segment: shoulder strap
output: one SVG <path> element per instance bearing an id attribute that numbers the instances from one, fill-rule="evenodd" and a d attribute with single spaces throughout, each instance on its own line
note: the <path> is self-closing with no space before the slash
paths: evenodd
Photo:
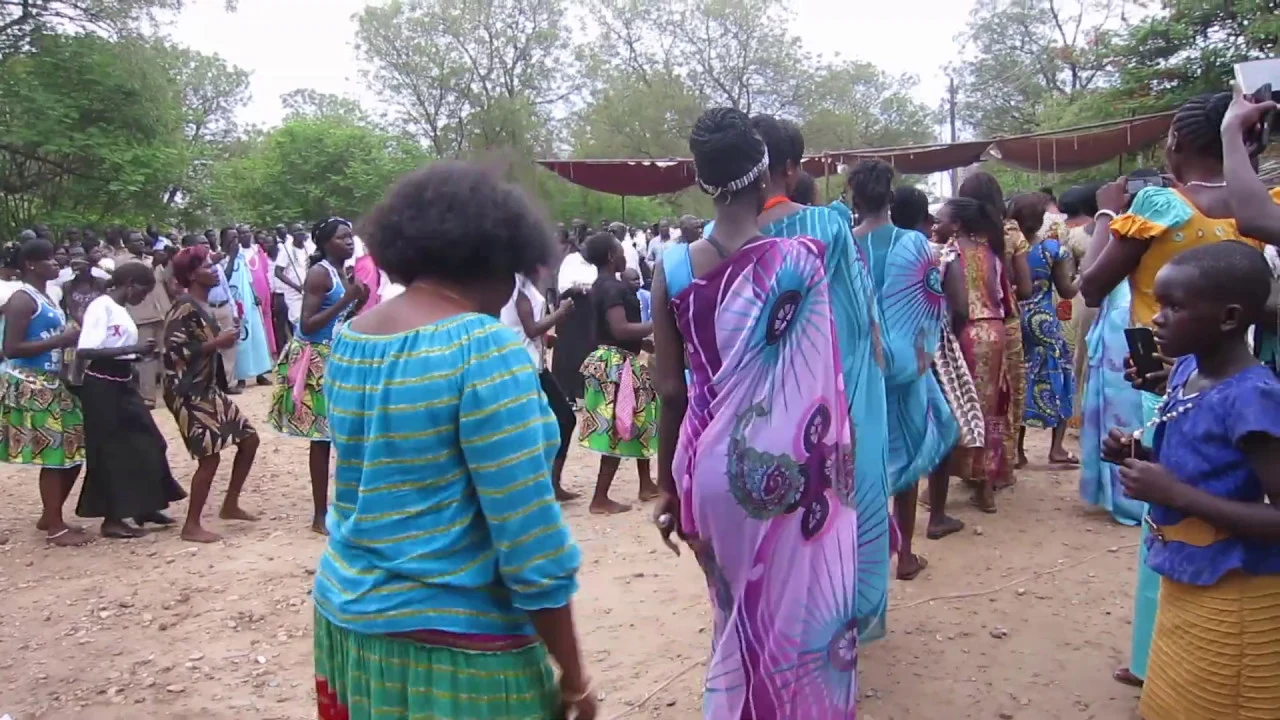
<path id="1" fill-rule="evenodd" d="M 693 279 L 689 246 L 687 243 L 677 243 L 663 250 L 662 260 L 667 286 L 668 299 L 673 298 L 690 285 Z"/>

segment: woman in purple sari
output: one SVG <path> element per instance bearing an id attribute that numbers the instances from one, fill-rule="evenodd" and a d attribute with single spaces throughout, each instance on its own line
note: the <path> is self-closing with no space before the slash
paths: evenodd
<path id="1" fill-rule="evenodd" d="M 659 420 L 659 483 L 663 491 L 655 516 L 665 539 L 676 531 L 692 549 L 707 579 L 714 612 L 713 649 L 704 687 L 704 718 L 741 719 L 843 720 L 854 716 L 856 706 L 857 624 L 857 532 L 852 434 L 832 316 L 823 243 L 810 238 L 762 238 L 756 220 L 764 205 L 768 152 L 745 114 L 727 107 L 706 111 L 694 126 L 689 142 L 702 189 L 713 197 L 717 213 L 714 231 L 706 238 L 668 248 L 655 271 L 653 299 L 657 386 L 664 404 Z"/>

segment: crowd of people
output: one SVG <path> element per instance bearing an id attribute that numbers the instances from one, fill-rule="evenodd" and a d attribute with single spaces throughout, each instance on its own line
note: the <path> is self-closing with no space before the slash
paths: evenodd
<path id="1" fill-rule="evenodd" d="M 169 471 L 164 440 L 147 410 L 157 387 L 197 465 L 183 538 L 216 541 L 199 520 L 223 451 L 237 446 L 222 519 L 252 520 L 239 501 L 259 440 L 232 397 L 248 381 L 275 385 L 268 424 L 309 443 L 315 531 L 329 534 L 315 582 L 315 660 L 319 717 L 597 717 L 597 699 L 579 649 L 572 607 L 581 557 L 561 514 L 563 467 L 572 442 L 601 457 L 589 511 L 609 515 L 630 509 L 609 495 L 623 459 L 636 460 L 639 501 L 650 502 L 662 542 L 689 547 L 706 577 L 715 622 L 703 701 L 705 718 L 848 718 L 856 715 L 858 651 L 886 633 L 890 576 L 909 582 L 928 566 L 913 550 L 917 505 L 928 506 L 927 539 L 942 539 L 964 527 L 946 508 L 952 478 L 972 488 L 971 505 L 988 514 L 1027 462 L 1026 428 L 1049 430 L 1049 464 L 1080 467 L 1080 496 L 1126 525 L 1143 525 L 1130 664 L 1115 679 L 1144 687 L 1139 710 L 1145 720 L 1280 717 L 1280 513 L 1280 381 L 1276 377 L 1280 212 L 1251 165 L 1250 134 L 1268 107 L 1223 93 L 1188 100 L 1173 116 L 1163 175 L 1008 197 L 993 175 L 973 172 L 939 208 L 877 160 L 850 168 L 841 199 L 820 206 L 813 180 L 800 170 L 805 139 L 793 123 L 719 107 L 703 113 L 688 137 L 700 189 L 712 198 L 716 216 L 641 229 L 574 222 L 556 234 L 522 190 L 478 166 L 442 161 L 404 176 L 356 228 L 339 217 L 273 234 L 229 227 L 218 237 L 127 232 L 55 246 L 39 227 L 6 262 L 2 459 L 41 467 L 42 527 L 54 545 L 88 540 L 61 515 L 82 463 L 89 467 L 77 513 L 103 519 L 103 536 L 134 537 L 186 493 Z M 1137 371 L 1126 331 L 1151 329 L 1162 369 Z M 1080 458 L 1065 447 L 1073 420 L 1080 424 Z"/>

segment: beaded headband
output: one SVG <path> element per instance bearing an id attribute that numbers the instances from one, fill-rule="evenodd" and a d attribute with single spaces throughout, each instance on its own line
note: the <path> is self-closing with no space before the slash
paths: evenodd
<path id="1" fill-rule="evenodd" d="M 769 155 L 766 147 L 763 156 L 758 164 L 747 172 L 744 176 L 721 187 L 713 186 L 706 183 L 699 177 L 697 181 L 700 188 L 714 199 L 723 194 L 728 194 L 736 192 L 746 187 L 760 177 L 767 170 L 769 163 Z"/>

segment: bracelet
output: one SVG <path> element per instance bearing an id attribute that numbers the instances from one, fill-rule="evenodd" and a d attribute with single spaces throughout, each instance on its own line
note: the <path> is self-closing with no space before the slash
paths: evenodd
<path id="1" fill-rule="evenodd" d="M 1117 217 L 1117 213 L 1109 210 L 1103 209 L 1095 213 L 1094 218 L 1095 222 L 1101 216 L 1108 216 L 1111 220 L 1115 220 Z"/>

